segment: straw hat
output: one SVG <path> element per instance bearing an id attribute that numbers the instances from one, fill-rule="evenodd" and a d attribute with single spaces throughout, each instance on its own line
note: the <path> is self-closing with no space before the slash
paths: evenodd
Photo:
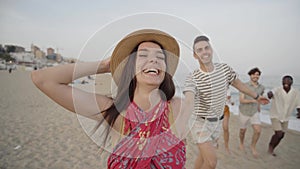
<path id="1" fill-rule="evenodd" d="M 167 62 L 168 66 L 167 71 L 169 74 L 174 75 L 175 72 L 177 67 L 179 56 L 179 46 L 177 42 L 173 37 L 166 33 L 159 30 L 151 29 L 143 29 L 131 33 L 129 34 L 120 41 L 115 48 L 112 54 L 110 63 L 110 67 L 112 75 L 114 80 L 117 85 L 119 84 L 119 80 L 124 68 L 125 64 L 127 63 L 128 57 L 132 51 L 136 46 L 142 42 L 147 41 L 154 41 L 159 43 L 163 47 L 166 52 L 167 56 Z"/>

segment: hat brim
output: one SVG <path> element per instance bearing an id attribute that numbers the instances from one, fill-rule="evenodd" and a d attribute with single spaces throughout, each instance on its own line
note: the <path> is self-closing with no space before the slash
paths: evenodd
<path id="1" fill-rule="evenodd" d="M 173 37 L 166 33 L 158 30 L 152 29 L 143 29 L 134 32 L 128 35 L 119 42 L 115 48 L 112 54 L 110 63 L 110 67 L 113 78 L 116 84 L 118 85 L 121 74 L 118 72 L 123 72 L 124 67 L 127 62 L 127 60 L 130 55 L 132 51 L 136 46 L 142 42 L 148 41 L 152 41 L 157 42 L 163 47 L 167 56 L 167 73 L 174 75 L 175 72 L 178 64 L 179 55 L 180 51 L 179 46 L 177 42 Z"/>

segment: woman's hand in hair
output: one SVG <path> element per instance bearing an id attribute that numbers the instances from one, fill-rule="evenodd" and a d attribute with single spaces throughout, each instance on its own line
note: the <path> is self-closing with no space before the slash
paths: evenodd
<path id="1" fill-rule="evenodd" d="M 101 60 L 99 65 L 98 67 L 97 74 L 102 73 L 109 73 L 111 72 L 110 68 L 110 64 L 111 58 L 110 56 L 109 58 L 107 58 L 103 60 Z"/>

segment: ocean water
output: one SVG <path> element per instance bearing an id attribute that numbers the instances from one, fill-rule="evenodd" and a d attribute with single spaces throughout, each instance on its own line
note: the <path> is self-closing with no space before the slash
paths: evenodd
<path id="1" fill-rule="evenodd" d="M 283 76 L 263 76 L 263 74 L 260 78 L 259 82 L 263 85 L 265 86 L 265 93 L 269 92 L 271 90 L 276 87 L 281 86 L 282 86 L 281 81 L 281 80 Z M 234 102 L 234 106 L 231 106 L 230 109 L 233 114 L 238 115 L 239 113 L 239 107 L 238 109 L 239 103 L 239 91 L 233 87 L 232 86 L 230 87 L 232 96 L 231 100 Z M 269 116 L 269 112 L 271 104 L 270 102 L 269 104 L 261 106 L 261 110 L 260 117 L 262 122 L 269 124 L 271 124 L 271 122 Z M 297 119 L 296 116 L 297 112 L 296 109 L 295 109 L 290 118 L 289 123 L 289 129 L 300 131 L 300 119 Z M 184 84 L 185 83 L 177 83 L 180 85 L 176 85 L 176 96 L 183 97 L 182 92 Z M 293 76 L 294 81 L 293 86 L 295 88 L 299 90 L 300 90 L 300 76 Z M 250 81 L 249 80 L 249 76 L 247 75 L 239 75 L 240 80 L 244 82 Z"/>

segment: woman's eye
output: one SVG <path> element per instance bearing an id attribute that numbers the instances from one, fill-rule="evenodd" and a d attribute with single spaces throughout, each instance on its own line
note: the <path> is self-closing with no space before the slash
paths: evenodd
<path id="1" fill-rule="evenodd" d="M 163 56 L 157 56 L 158 59 L 163 60 L 166 58 Z"/>
<path id="2" fill-rule="evenodd" d="M 139 54 L 139 57 L 147 57 L 147 55 L 145 54 Z"/>

